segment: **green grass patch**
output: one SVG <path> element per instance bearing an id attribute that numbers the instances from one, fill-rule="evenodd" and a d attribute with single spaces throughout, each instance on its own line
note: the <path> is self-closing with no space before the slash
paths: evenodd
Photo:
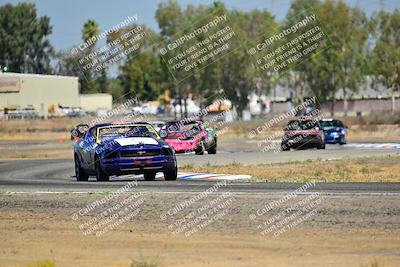
<path id="1" fill-rule="evenodd" d="M 25 267 L 54 267 L 56 266 L 54 261 L 52 260 L 50 260 L 46 259 L 48 260 L 38 261 L 32 264 L 29 264 Z"/>

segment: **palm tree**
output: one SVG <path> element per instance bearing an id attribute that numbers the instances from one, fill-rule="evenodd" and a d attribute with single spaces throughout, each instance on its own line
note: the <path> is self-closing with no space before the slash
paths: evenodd
<path id="1" fill-rule="evenodd" d="M 83 53 L 85 55 L 89 55 L 93 50 L 97 42 L 97 38 L 96 38 L 99 34 L 100 30 L 99 29 L 99 25 L 93 20 L 89 19 L 88 21 L 84 23 L 82 31 L 82 38 L 84 42 L 88 45 Z M 87 93 L 94 92 L 95 90 L 95 83 L 93 79 L 93 75 L 92 70 L 87 69 L 89 70 L 82 70 L 82 73 L 83 77 L 81 77 L 81 93 Z"/>
<path id="2" fill-rule="evenodd" d="M 87 43 L 91 45 L 89 46 L 95 45 L 95 44 L 97 40 L 96 39 L 92 39 L 99 35 L 100 31 L 99 30 L 99 26 L 96 21 L 90 19 L 83 25 L 82 34 L 82 39 Z"/>

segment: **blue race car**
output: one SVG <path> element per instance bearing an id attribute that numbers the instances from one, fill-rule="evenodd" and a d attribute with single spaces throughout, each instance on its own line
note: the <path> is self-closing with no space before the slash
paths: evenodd
<path id="1" fill-rule="evenodd" d="M 326 143 L 341 144 L 346 144 L 347 132 L 347 128 L 340 120 L 334 119 L 322 119 L 324 120 L 320 120 L 320 124 L 324 132 L 325 138 Z"/>
<path id="2" fill-rule="evenodd" d="M 96 125 L 88 129 L 84 135 L 74 144 L 75 173 L 77 181 L 88 181 L 89 175 L 95 175 L 98 181 L 109 181 L 109 176 L 114 175 L 137 174 L 144 174 L 145 180 L 154 180 L 157 172 L 163 172 L 166 180 L 177 180 L 177 164 L 174 150 L 160 138 L 158 134 L 150 124 L 146 123 L 129 123 L 127 124 L 102 124 Z"/>

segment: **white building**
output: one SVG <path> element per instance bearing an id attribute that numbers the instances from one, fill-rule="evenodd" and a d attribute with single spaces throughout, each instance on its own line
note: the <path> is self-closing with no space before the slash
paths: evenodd
<path id="1" fill-rule="evenodd" d="M 73 107 L 79 107 L 79 85 L 77 77 L 73 77 L 50 75 L 29 74 L 11 73 L 0 73 L 0 108 L 19 109 L 23 109 L 29 107 L 33 107 L 38 112 L 40 116 L 47 116 L 49 106 L 56 104 Z"/>

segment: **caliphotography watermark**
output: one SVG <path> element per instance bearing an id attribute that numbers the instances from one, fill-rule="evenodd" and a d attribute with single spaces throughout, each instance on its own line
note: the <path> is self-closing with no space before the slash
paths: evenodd
<path id="1" fill-rule="evenodd" d="M 90 73 L 93 74 L 105 71 L 122 60 L 135 55 L 143 47 L 148 34 L 144 26 L 138 25 L 138 16 L 136 13 L 135 15 L 129 16 L 124 20 L 98 35 L 90 37 L 84 42 L 71 50 L 71 54 L 76 59 L 75 61 L 85 77 Z"/>
<path id="2" fill-rule="evenodd" d="M 279 30 L 275 33 L 271 35 L 266 34 L 261 42 L 258 43 L 248 49 L 248 53 L 254 58 L 256 66 L 260 71 L 279 72 L 285 71 L 291 66 L 295 65 L 307 58 L 318 50 L 329 46 L 329 39 L 317 17 L 316 14 L 306 12 L 296 17 L 298 20 L 291 25 Z"/>
<path id="3" fill-rule="evenodd" d="M 147 120 L 147 114 L 138 114 L 133 111 L 133 107 L 142 103 L 137 97 L 133 97 L 120 104 L 111 110 L 102 115 L 98 116 L 91 120 L 87 124 L 87 128 L 92 127 L 98 124 L 104 123 L 108 121 L 115 116 L 119 118 L 112 123 L 114 124 L 125 124 L 123 123 L 132 124 L 142 122 Z M 84 143 L 82 141 L 79 146 L 87 152 L 92 151 L 90 150 L 95 149 L 98 154 L 107 150 L 117 144 L 116 140 L 108 142 L 102 146 L 97 146 L 96 142 L 97 138 L 96 133 L 88 136 L 82 136 L 87 140 L 86 144 L 91 144 L 84 147 Z M 82 134 L 78 129 L 73 129 L 71 132 L 71 137 L 76 138 Z M 128 131 L 125 136 L 131 132 Z"/>
<path id="4" fill-rule="evenodd" d="M 96 237 L 100 237 L 130 221 L 133 218 L 139 214 L 141 210 L 141 206 L 145 200 L 143 193 L 141 192 L 130 191 L 138 186 L 138 181 L 131 181 L 124 186 L 110 193 L 87 204 L 87 205 L 71 215 L 71 219 L 79 223 L 79 228 L 83 235 L 95 235 Z"/>
<path id="5" fill-rule="evenodd" d="M 160 219 L 163 221 L 169 221 L 168 228 L 174 236 L 180 234 L 188 237 L 203 230 L 215 222 L 221 219 L 227 215 L 234 202 L 234 198 L 232 192 L 224 192 L 217 194 L 219 189 L 227 186 L 227 181 L 219 181 L 204 191 L 199 193 L 192 197 L 177 204 L 172 208 L 161 214 Z"/>
<path id="6" fill-rule="evenodd" d="M 173 146 L 174 150 L 180 153 L 189 153 L 194 152 L 198 154 L 206 151 L 210 152 L 216 149 L 217 136 L 227 131 L 228 125 L 232 122 L 227 120 L 228 117 L 232 117 L 236 114 L 230 105 L 229 109 L 221 112 L 214 112 L 221 106 L 232 102 L 226 98 L 224 90 L 222 88 L 222 92 L 209 97 L 215 99 L 211 104 L 190 115 L 184 118 L 166 125 L 161 128 L 160 133 L 161 137 L 166 138 L 171 145 Z M 218 130 L 211 129 L 211 123 L 213 127 L 217 126 Z"/>
<path id="7" fill-rule="evenodd" d="M 193 75 L 196 71 L 203 68 L 238 48 L 237 35 L 231 25 L 226 11 L 222 10 L 217 10 L 216 12 L 202 19 L 184 31 L 178 34 L 170 41 L 165 44 L 160 45 L 159 51 L 171 74 L 178 83 Z"/>
<path id="8" fill-rule="evenodd" d="M 321 143 L 323 143 L 324 138 L 322 129 L 319 123 L 324 117 L 324 115 L 320 109 L 316 108 L 316 97 L 308 98 L 300 104 L 281 114 L 273 116 L 264 123 L 259 125 L 248 132 L 248 137 L 252 139 L 258 137 L 257 145 L 261 152 L 273 151 L 274 153 L 278 153 L 284 150 L 288 150 L 292 147 L 298 147 L 310 145 L 317 140 L 321 139 Z M 282 130 L 277 130 L 276 126 L 281 124 L 286 121 L 290 123 Z"/>
<path id="9" fill-rule="evenodd" d="M 303 110 L 310 106 L 314 106 L 317 102 L 316 97 L 312 97 L 308 99 L 307 99 L 302 103 L 292 108 L 288 111 L 281 114 L 275 116 L 264 123 L 260 125 L 259 125 L 248 133 L 248 138 L 253 138 L 267 130 L 272 127 L 290 118 L 296 117 L 298 113 Z"/>
<path id="10" fill-rule="evenodd" d="M 103 32 L 97 35 L 93 36 L 89 38 L 84 42 L 78 45 L 77 48 L 73 48 L 73 50 L 71 50 L 71 53 L 77 53 L 78 51 L 74 49 L 80 49 L 78 50 L 83 51 L 91 46 L 95 45 L 97 42 L 108 37 L 110 34 L 119 32 L 122 29 L 138 21 L 138 16 L 139 15 L 135 14 L 134 15 L 126 17 L 124 20 L 110 28 Z"/>
<path id="11" fill-rule="evenodd" d="M 295 228 L 307 220 L 308 220 L 317 214 L 318 210 L 321 206 L 324 197 L 318 192 L 313 192 L 307 193 L 307 190 L 315 187 L 315 181 L 310 181 L 293 191 L 286 194 L 278 199 L 265 204 L 253 213 L 249 215 L 249 218 L 252 222 L 257 224 L 256 227 L 262 236 L 267 236 L 276 238 L 289 231 Z"/>
<path id="12" fill-rule="evenodd" d="M 214 115 L 213 114 L 209 120 L 208 120 L 211 125 L 212 123 L 213 127 L 215 127 L 217 135 L 220 136 L 228 132 L 233 120 L 233 118 L 235 118 L 238 116 L 236 110 L 232 109 L 228 109 L 230 110 L 225 110 L 218 114 Z M 227 118 L 232 118 L 232 121 L 231 119 Z"/>
<path id="13" fill-rule="evenodd" d="M 267 135 L 267 137 L 263 139 L 258 142 L 258 146 L 262 152 L 273 151 L 274 153 L 278 153 L 282 151 L 288 150 L 292 147 L 300 147 L 310 145 L 309 143 L 313 142 L 315 138 L 316 139 L 320 138 L 324 141 L 323 130 L 319 128 L 320 126 L 319 121 L 324 120 L 324 116 L 318 108 L 309 113 L 308 119 L 304 118 L 297 120 L 290 121 L 287 127 L 284 128 L 283 133 L 275 131 L 271 134 Z"/>

